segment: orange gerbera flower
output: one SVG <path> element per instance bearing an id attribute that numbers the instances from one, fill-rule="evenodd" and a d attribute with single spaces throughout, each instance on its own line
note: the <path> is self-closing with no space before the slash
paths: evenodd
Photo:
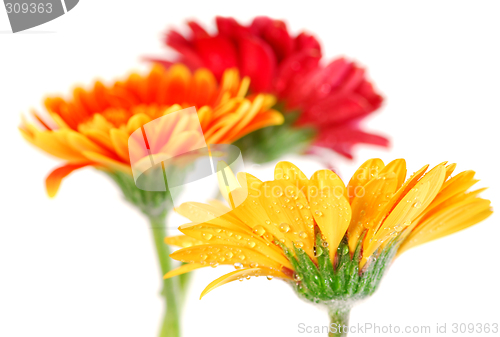
<path id="1" fill-rule="evenodd" d="M 20 128 L 22 135 L 32 144 L 50 154 L 62 159 L 67 163 L 56 169 L 47 177 L 46 184 L 48 194 L 53 197 L 57 191 L 63 178 L 75 170 L 88 165 L 111 171 L 119 171 L 131 174 L 128 146 L 128 139 L 131 133 L 152 120 L 190 106 L 196 106 L 201 126 L 207 143 L 230 143 L 253 131 L 267 126 L 281 124 L 284 118 L 278 111 L 271 109 L 275 102 L 274 96 L 267 94 L 247 95 L 250 80 L 246 77 L 241 80 L 236 69 L 225 71 L 220 83 L 208 69 L 199 69 L 193 73 L 183 65 L 177 64 L 167 70 L 160 66 L 154 66 L 147 76 L 133 73 L 123 81 L 118 81 L 108 87 L 97 80 L 91 90 L 76 88 L 71 99 L 66 100 L 60 97 L 50 97 L 45 100 L 45 106 L 50 118 L 42 118 L 38 113 L 34 113 L 38 126 L 24 120 Z M 190 142 L 186 137 L 172 137 L 167 141 L 171 147 L 182 147 L 182 142 Z M 169 130 L 182 128 L 182 123 L 166 126 Z M 180 130 L 174 130 L 169 134 L 178 135 Z"/>

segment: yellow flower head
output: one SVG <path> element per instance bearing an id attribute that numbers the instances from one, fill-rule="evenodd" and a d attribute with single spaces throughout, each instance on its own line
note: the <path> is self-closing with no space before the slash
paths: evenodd
<path id="1" fill-rule="evenodd" d="M 455 165 L 440 164 L 426 173 L 428 165 L 417 171 L 406 181 L 406 164 L 404 159 L 397 159 L 386 165 L 379 159 L 370 159 L 360 167 L 346 186 L 336 174 L 329 170 L 316 171 L 309 179 L 294 165 L 288 162 L 277 163 L 274 181 L 262 182 L 249 174 L 238 174 L 237 179 L 241 182 L 246 181 L 248 196 L 242 204 L 232 209 L 215 200 L 209 204 L 187 203 L 176 209 L 179 213 L 194 222 L 178 228 L 184 235 L 166 238 L 168 244 L 184 247 L 170 255 L 174 259 L 188 263 L 168 273 L 167 278 L 199 268 L 223 264 L 234 265 L 237 270 L 223 276 L 213 282 L 203 291 L 202 296 L 221 285 L 236 280 L 261 275 L 289 280 L 304 297 L 316 302 L 365 297 L 374 292 L 384 271 L 395 255 L 415 246 L 464 229 L 475 224 L 491 215 L 490 201 L 478 197 L 480 190 L 466 192 L 476 182 L 473 171 L 465 171 L 451 178 Z M 235 188 L 230 194 L 237 195 L 240 188 Z"/>
<path id="2" fill-rule="evenodd" d="M 241 80 L 237 70 L 226 70 L 219 84 L 210 70 L 200 69 L 192 73 L 183 65 L 177 64 L 167 70 L 160 66 L 154 66 L 147 76 L 134 73 L 123 81 L 118 81 L 109 86 L 97 81 L 91 90 L 76 88 L 71 99 L 66 100 L 60 97 L 51 97 L 44 100 L 49 118 L 45 119 L 34 113 L 38 125 L 24 121 L 20 127 L 21 132 L 25 139 L 40 149 L 65 161 L 65 165 L 53 171 L 48 177 L 46 183 L 48 194 L 54 197 L 59 187 L 62 179 L 74 170 L 89 165 L 113 172 L 119 171 L 131 174 L 129 153 L 127 143 L 130 134 L 152 120 L 187 107 L 196 106 L 200 123 L 207 143 L 231 143 L 246 134 L 263 127 L 283 123 L 283 116 L 278 112 L 271 109 L 275 102 L 274 96 L 266 94 L 247 95 L 249 80 L 246 76 Z M 180 123 L 164 126 L 170 136 L 162 140 L 167 147 L 177 149 L 190 142 L 190 138 L 182 136 L 184 124 Z"/>

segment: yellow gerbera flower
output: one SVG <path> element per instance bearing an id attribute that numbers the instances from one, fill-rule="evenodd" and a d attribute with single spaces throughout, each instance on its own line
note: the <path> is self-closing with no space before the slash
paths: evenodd
<path id="1" fill-rule="evenodd" d="M 62 179 L 76 169 L 89 165 L 111 171 L 120 171 L 131 175 L 128 140 L 132 132 L 154 119 L 191 106 L 196 107 L 205 138 L 208 143 L 231 143 L 248 133 L 266 126 L 282 124 L 284 116 L 271 108 L 275 102 L 274 96 L 266 94 L 247 95 L 249 80 L 246 76 L 241 80 L 236 69 L 226 70 L 219 84 L 210 70 L 201 69 L 191 73 L 185 65 L 177 64 L 166 70 L 160 66 L 154 66 L 148 75 L 133 73 L 123 81 L 118 81 L 109 87 L 97 81 L 91 90 L 76 88 L 71 99 L 67 100 L 60 97 L 51 97 L 44 100 L 50 119 L 42 119 L 38 113 L 34 113 L 39 125 L 23 121 L 20 130 L 25 139 L 40 149 L 65 161 L 65 165 L 53 171 L 46 180 L 48 195 L 55 196 Z M 186 137 L 172 137 L 167 140 L 169 148 L 178 148 L 191 140 Z M 173 129 L 182 127 L 182 122 L 175 125 L 165 125 L 172 136 L 180 133 Z"/>
<path id="2" fill-rule="evenodd" d="M 177 212 L 194 222 L 178 228 L 184 235 L 165 238 L 168 244 L 184 247 L 170 255 L 174 259 L 188 263 L 166 274 L 167 278 L 199 268 L 221 264 L 233 265 L 237 270 L 223 276 L 209 284 L 202 293 L 202 297 L 215 288 L 232 281 L 255 276 L 277 277 L 290 282 L 301 296 L 314 302 L 327 304 L 333 312 L 334 321 L 344 322 L 352 301 L 371 295 L 376 289 L 385 270 L 395 255 L 415 246 L 464 229 L 475 224 L 491 215 L 490 201 L 478 197 L 480 190 L 466 192 L 476 181 L 472 170 L 450 177 L 456 165 L 441 163 L 425 174 L 428 165 L 417 171 L 406 181 L 406 164 L 404 159 L 397 159 L 386 165 L 379 159 L 370 159 L 360 167 L 346 186 L 336 174 L 329 170 L 316 171 L 309 179 L 294 165 L 288 162 L 281 162 L 276 165 L 274 181 L 263 182 L 246 173 L 248 197 L 242 204 L 232 210 L 215 201 L 208 205 L 196 203 L 183 204 Z M 240 188 L 236 188 L 230 194 L 238 195 Z M 244 181 L 245 175 L 238 175 L 238 181 Z"/>

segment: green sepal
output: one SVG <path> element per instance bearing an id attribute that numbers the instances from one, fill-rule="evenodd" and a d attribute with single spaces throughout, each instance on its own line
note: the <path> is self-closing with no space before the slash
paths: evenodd
<path id="1" fill-rule="evenodd" d="M 284 123 L 280 125 L 266 127 L 247 134 L 232 144 L 237 146 L 241 151 L 245 160 L 249 160 L 255 163 L 264 163 L 273 161 L 289 153 L 299 154 L 304 152 L 310 145 L 314 139 L 317 133 L 315 129 L 311 127 L 298 127 L 294 125 L 300 114 L 299 112 L 289 112 L 284 114 Z"/>
<path id="2" fill-rule="evenodd" d="M 126 200 L 137 207 L 150 219 L 158 219 L 165 218 L 169 210 L 172 209 L 173 205 L 172 199 L 169 191 L 147 191 L 139 189 L 136 185 L 132 176 L 126 173 L 117 171 L 113 172 L 103 171 L 115 181 L 120 188 Z"/>
<path id="3" fill-rule="evenodd" d="M 301 297 L 313 302 L 331 305 L 337 302 L 353 302 L 371 295 L 376 291 L 385 272 L 396 252 L 399 240 L 394 239 L 382 250 L 374 253 L 371 261 L 360 272 L 359 265 L 361 257 L 363 239 L 365 234 L 360 237 L 355 250 L 351 257 L 346 236 L 341 242 L 337 248 L 336 258 L 333 264 L 330 258 L 329 248 L 318 232 L 316 238 L 316 250 L 317 266 L 301 248 L 294 247 L 293 252 L 282 244 L 276 243 L 282 248 L 294 269 L 294 280 L 290 282 Z"/>

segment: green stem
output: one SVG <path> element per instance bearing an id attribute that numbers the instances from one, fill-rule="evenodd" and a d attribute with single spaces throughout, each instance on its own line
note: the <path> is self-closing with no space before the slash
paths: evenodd
<path id="1" fill-rule="evenodd" d="M 180 310 L 178 298 L 178 294 L 179 286 L 177 277 L 167 279 L 163 279 L 163 275 L 172 269 L 172 261 L 170 257 L 169 258 L 170 252 L 169 246 L 165 244 L 164 239 L 166 237 L 165 220 L 165 215 L 154 218 L 150 218 L 151 225 L 158 258 L 161 268 L 163 284 L 163 288 L 161 293 L 165 300 L 166 308 L 164 317 L 159 336 L 162 337 L 180 337 Z"/>
<path id="2" fill-rule="evenodd" d="M 347 306 L 347 307 L 332 308 L 329 312 L 331 324 L 330 327 L 329 337 L 343 337 L 347 336 L 349 327 L 349 317 L 351 308 Z"/>

